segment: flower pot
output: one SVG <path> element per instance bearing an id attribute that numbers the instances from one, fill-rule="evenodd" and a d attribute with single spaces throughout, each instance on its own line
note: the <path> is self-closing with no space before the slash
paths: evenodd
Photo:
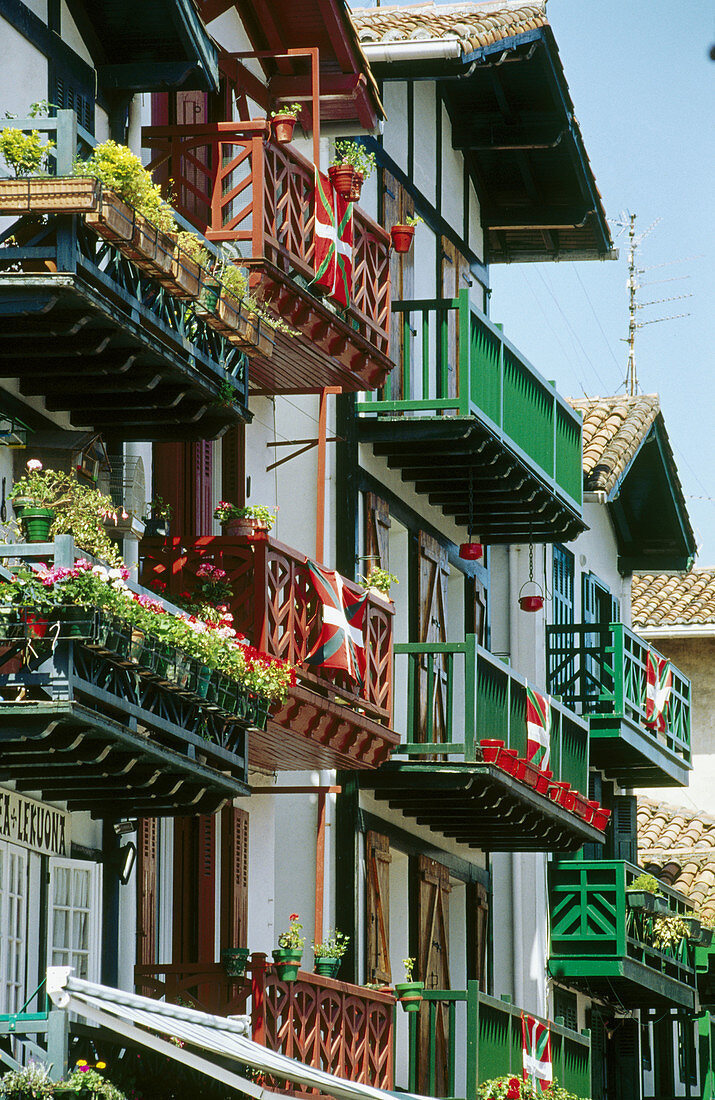
<path id="1" fill-rule="evenodd" d="M 414 236 L 415 230 L 414 226 L 398 224 L 389 229 L 393 248 L 397 253 L 407 253 L 411 248 Z"/>
<path id="2" fill-rule="evenodd" d="M 655 904 L 656 896 L 649 891 L 626 889 L 626 895 L 627 903 L 630 908 L 650 912 L 655 912 Z"/>
<path id="3" fill-rule="evenodd" d="M 346 201 L 350 199 L 355 171 L 351 164 L 344 163 L 333 165 L 328 168 L 328 174 L 330 181 L 338 195 Z"/>
<path id="4" fill-rule="evenodd" d="M 25 607 L 20 610 L 20 621 L 23 627 L 23 635 L 28 638 L 39 639 L 44 639 L 47 635 L 50 629 L 50 621 L 46 614 L 40 613 L 34 609 Z"/>
<path id="5" fill-rule="evenodd" d="M 231 978 L 244 976 L 247 966 L 250 953 L 248 948 L 233 947 L 235 948 L 223 948 L 221 951 L 221 962 L 226 976 Z"/>
<path id="6" fill-rule="evenodd" d="M 699 944 L 700 940 L 701 924 L 699 919 L 694 917 L 684 916 L 681 919 L 688 929 L 688 939 Z"/>
<path id="7" fill-rule="evenodd" d="M 700 946 L 707 948 L 711 946 L 713 935 L 713 929 L 701 926 L 698 940 L 696 941 Z"/>
<path id="8" fill-rule="evenodd" d="M 483 547 L 481 543 L 477 542 L 466 542 L 459 545 L 459 557 L 465 560 L 480 560 L 483 555 Z"/>
<path id="9" fill-rule="evenodd" d="M 321 976 L 332 978 L 336 978 L 340 965 L 340 959 L 333 957 L 324 956 L 320 958 L 316 958 L 314 962 L 314 972 Z"/>
<path id="10" fill-rule="evenodd" d="M 497 761 L 497 766 L 517 779 L 522 779 L 524 774 L 524 761 L 518 757 L 517 751 L 513 749 L 501 748 Z"/>
<path id="11" fill-rule="evenodd" d="M 0 606 L 0 644 L 18 637 L 21 632 L 20 630 L 18 609 L 13 606 Z"/>
<path id="12" fill-rule="evenodd" d="M 170 537 L 170 524 L 168 520 L 164 519 L 144 519 L 145 526 L 144 537 L 154 537 L 166 539 Z"/>
<path id="13" fill-rule="evenodd" d="M 415 1012 L 419 1011 L 424 987 L 424 982 L 408 982 L 395 984 L 394 990 L 396 998 L 398 999 L 404 1011 L 409 1012 Z"/>
<path id="14" fill-rule="evenodd" d="M 47 508 L 29 507 L 24 507 L 18 512 L 26 541 L 30 543 L 40 543 L 49 541 L 50 529 L 56 516 L 55 511 Z"/>
<path id="15" fill-rule="evenodd" d="M 480 743 L 482 751 L 482 755 L 485 762 L 496 764 L 498 760 L 500 752 L 504 746 L 503 740 L 487 739 L 482 739 Z"/>
<path id="16" fill-rule="evenodd" d="M 252 517 L 244 517 L 230 521 L 222 526 L 224 534 L 235 537 L 246 537 L 262 539 L 267 538 L 269 529 L 265 522 Z"/>
<path id="17" fill-rule="evenodd" d="M 61 608 L 59 614 L 61 624 L 60 628 L 59 637 L 64 638 L 77 638 L 88 639 L 92 637 L 93 633 L 95 613 L 92 608 L 86 608 L 76 605 L 69 605 Z"/>
<path id="18" fill-rule="evenodd" d="M 607 827 L 611 813 L 610 809 L 607 809 L 599 805 L 594 811 L 592 822 L 593 826 L 600 831 L 604 831 Z"/>
<path id="19" fill-rule="evenodd" d="M 302 958 L 302 951 L 298 951 L 288 948 L 273 949 L 272 954 L 279 980 L 288 982 L 296 980 L 298 975 Z"/>
<path id="20" fill-rule="evenodd" d="M 361 193 L 364 182 L 364 174 L 359 170 L 354 168 L 354 174 L 349 196 L 351 202 L 358 202 L 361 196 Z"/>
<path id="21" fill-rule="evenodd" d="M 667 898 L 657 894 L 653 895 L 654 899 L 654 912 L 658 915 L 664 916 L 670 914 L 670 907 Z"/>
<path id="22" fill-rule="evenodd" d="M 201 282 L 198 299 L 195 306 L 196 315 L 200 317 L 207 315 L 212 315 L 216 312 L 221 288 L 219 282 L 210 275 L 203 275 Z"/>
<path id="23" fill-rule="evenodd" d="M 272 120 L 272 125 L 275 141 L 280 144 L 285 144 L 291 142 L 297 119 L 295 115 L 276 115 Z"/>
<path id="24" fill-rule="evenodd" d="M 40 176 L 0 180 L 0 213 L 5 214 L 47 213 L 86 213 L 96 210 L 101 189 L 101 183 L 94 177 L 44 177 Z"/>
<path id="25" fill-rule="evenodd" d="M 173 292 L 179 297 L 197 298 L 200 290 L 202 268 L 184 250 L 177 246 L 174 252 L 172 263 L 172 278 L 174 286 Z"/>
<path id="26" fill-rule="evenodd" d="M 522 779 L 525 784 L 535 790 L 536 790 L 539 782 L 539 778 L 542 773 L 538 767 L 529 761 L 525 760 Z"/>
<path id="27" fill-rule="evenodd" d="M 591 817 L 591 812 L 588 800 L 582 795 L 577 790 L 574 794 L 574 803 L 573 810 L 582 820 L 589 821 Z"/>
<path id="28" fill-rule="evenodd" d="M 521 610 L 527 612 L 536 612 L 542 609 L 544 605 L 544 597 L 539 595 L 528 595 L 524 596 L 520 596 L 518 600 Z"/>

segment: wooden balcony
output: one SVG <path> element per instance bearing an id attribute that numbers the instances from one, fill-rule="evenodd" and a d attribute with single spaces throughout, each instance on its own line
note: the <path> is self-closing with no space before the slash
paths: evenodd
<path id="1" fill-rule="evenodd" d="M 641 869 L 624 861 L 560 861 L 550 865 L 550 892 L 551 936 L 549 968 L 553 977 L 594 996 L 602 995 L 626 1007 L 681 1006 L 693 1012 L 696 996 L 695 948 L 686 937 L 673 946 L 656 947 L 653 942 L 654 922 L 659 918 L 654 913 L 636 909 L 629 904 L 626 891 Z M 684 896 L 661 883 L 658 890 L 667 898 L 669 916 L 694 916 L 693 906 Z"/>
<path id="2" fill-rule="evenodd" d="M 590 762 L 625 787 L 686 786 L 691 768 L 690 723 L 690 681 L 672 665 L 672 694 L 665 715 L 665 728 L 661 733 L 646 722 L 647 651 L 658 652 L 620 622 L 606 625 L 582 624 L 547 627 L 547 659 L 549 691 L 558 694 L 566 704 L 588 719 L 590 732 Z"/>
<path id="3" fill-rule="evenodd" d="M 269 717 L 265 731 L 252 731 L 249 747 L 249 766 L 269 771 L 315 768 L 377 769 L 387 758 L 400 737 L 391 729 L 392 697 L 392 622 L 394 610 L 389 602 L 369 594 L 365 625 L 367 664 L 365 682 L 360 690 L 342 671 L 329 669 L 312 670 L 304 662 L 320 632 L 320 614 L 315 592 L 309 581 L 305 556 L 273 539 L 208 536 L 189 542 L 180 538 L 142 540 L 142 584 L 159 581 L 167 585 L 167 596 L 182 591 L 202 563 L 209 562 L 226 571 L 233 593 L 231 604 L 235 627 L 262 651 L 286 660 L 298 669 L 298 684 L 289 689 L 287 702 Z M 362 594 L 360 587 L 343 578 L 347 590 Z"/>
<path id="4" fill-rule="evenodd" d="M 348 1080 L 369 1084 L 376 1088 L 390 1090 L 394 1087 L 394 999 L 391 995 L 301 971 L 294 983 L 279 982 L 272 964 L 266 964 L 266 955 L 254 954 L 249 963 L 249 978 L 229 979 L 219 964 L 135 966 L 136 993 L 190 1006 L 216 1015 L 251 1014 L 252 1038 L 272 1050 Z M 300 1096 L 317 1096 L 317 1091 L 273 1081 L 268 1085 L 273 1091 Z"/>
<path id="5" fill-rule="evenodd" d="M 583 796 L 561 801 L 559 782 L 580 793 L 588 790 L 588 735 L 585 723 L 560 703 L 551 702 L 551 778 L 548 782 L 533 769 L 520 767 L 526 755 L 526 683 L 512 669 L 477 645 L 472 634 L 462 643 L 395 644 L 395 727 L 405 732 L 390 761 L 378 771 L 361 775 L 360 785 L 419 823 L 470 847 L 496 851 L 573 851 L 588 841 L 603 843 L 603 831 L 594 825 Z M 507 751 L 488 763 L 481 741 L 489 739 L 501 742 Z"/>
<path id="6" fill-rule="evenodd" d="M 267 120 L 237 124 L 232 122 L 143 128 L 143 144 L 151 151 L 150 167 L 162 184 L 172 180 L 178 210 L 211 241 L 236 243 L 250 273 L 250 291 L 269 305 L 270 310 L 300 333 L 294 338 L 278 331 L 271 361 L 257 362 L 251 372 L 251 389 L 268 394 L 314 392 L 328 386 L 341 386 L 345 392 L 371 389 L 382 385 L 393 365 L 389 357 L 389 234 L 355 205 L 354 210 L 353 289 L 350 307 L 343 314 L 311 284 L 314 277 L 314 166 L 291 145 L 278 145 L 270 140 Z"/>
<path id="7" fill-rule="evenodd" d="M 201 699 L 187 686 L 171 680 L 166 656 L 161 669 L 133 659 L 132 630 L 95 611 L 81 609 L 77 619 L 77 606 L 57 611 L 48 623 L 48 613 L 30 607 L 3 614 L 0 634 L 0 781 L 13 781 L 19 791 L 41 791 L 45 799 L 65 802 L 69 810 L 89 810 L 94 817 L 165 816 L 181 813 L 211 813 L 236 796 L 247 794 L 246 731 L 254 722 Z M 70 536 L 60 536 L 55 543 L 0 547 L 2 565 L 35 562 L 68 566 L 84 554 L 75 550 Z"/>
<path id="8" fill-rule="evenodd" d="M 547 542 L 572 540 L 585 528 L 582 519 L 582 419 L 490 320 L 471 305 L 467 288 L 455 298 L 394 302 L 392 309 L 403 318 L 402 361 L 381 392 L 358 402 L 359 437 L 435 506 L 461 526 L 472 525 L 484 543 Z"/>
<path id="9" fill-rule="evenodd" d="M 505 999 L 500 1000 L 481 992 L 477 982 L 469 981 L 466 990 L 425 989 L 420 1015 L 410 1029 L 410 1047 L 409 1092 L 430 1096 L 476 1100 L 479 1086 L 495 1077 L 510 1076 L 522 1077 L 522 1009 Z M 579 1096 L 590 1096 L 590 1038 L 554 1022 L 534 1018 L 549 1025 L 554 1076 L 562 1087 Z"/>

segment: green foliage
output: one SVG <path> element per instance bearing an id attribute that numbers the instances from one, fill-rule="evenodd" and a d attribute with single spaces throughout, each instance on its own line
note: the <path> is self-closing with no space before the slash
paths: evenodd
<path id="1" fill-rule="evenodd" d="M 414 968 L 417 960 L 413 957 L 407 957 L 402 960 L 405 972 L 405 978 L 406 982 L 410 982 L 414 980 L 413 977 Z"/>
<path id="2" fill-rule="evenodd" d="M 365 181 L 370 177 L 376 166 L 375 154 L 371 152 L 361 143 L 346 141 L 337 141 L 335 145 L 335 153 L 334 164 L 351 164 L 355 170 L 361 173 Z"/>
<path id="3" fill-rule="evenodd" d="M 295 103 L 288 105 L 280 105 L 277 110 L 271 112 L 271 118 L 277 118 L 290 117 L 296 119 L 300 113 L 302 108 L 300 103 Z"/>
<path id="4" fill-rule="evenodd" d="M 653 894 L 657 894 L 660 889 L 660 883 L 653 875 L 646 873 L 641 873 L 628 886 L 628 890 L 637 890 Z"/>
<path id="5" fill-rule="evenodd" d="M 220 501 L 214 511 L 214 516 L 222 525 L 242 519 L 253 519 L 257 520 L 271 530 L 275 522 L 275 508 L 261 505 L 249 505 L 241 508 L 227 501 Z"/>
<path id="6" fill-rule="evenodd" d="M 177 244 L 194 262 L 205 268 L 209 269 L 212 263 L 212 259 L 210 254 L 201 241 L 196 235 L 188 231 L 180 230 L 177 234 Z"/>
<path id="7" fill-rule="evenodd" d="M 399 580 L 395 575 L 377 567 L 373 567 L 370 571 L 367 577 L 361 576 L 359 579 L 364 588 L 374 588 L 385 594 L 389 594 L 390 588 L 392 584 L 399 584 Z"/>
<path id="8" fill-rule="evenodd" d="M 40 174 L 46 166 L 47 157 L 50 151 L 57 144 L 49 138 L 44 145 L 40 132 L 34 129 L 27 133 L 13 127 L 7 127 L 0 130 L 0 153 L 8 167 L 14 171 L 16 178 L 25 177 Z"/>
<path id="9" fill-rule="evenodd" d="M 419 224 L 423 222 L 423 218 L 418 215 L 412 216 L 406 215 L 404 224 L 408 226 L 415 227 Z"/>
<path id="10" fill-rule="evenodd" d="M 345 954 L 347 950 L 350 937 L 346 934 L 341 933 L 336 929 L 327 932 L 321 942 L 312 944 L 315 959 L 324 958 L 330 958 L 341 959 Z"/>
<path id="11" fill-rule="evenodd" d="M 170 521 L 173 513 L 173 506 L 162 498 L 161 496 L 157 495 L 148 503 L 148 508 L 151 513 L 152 520 L 162 520 Z"/>
<path id="12" fill-rule="evenodd" d="M 653 922 L 652 939 L 653 945 L 661 950 L 677 948 L 683 940 L 687 938 L 689 931 L 689 926 L 678 916 L 663 915 L 655 918 Z"/>
<path id="13" fill-rule="evenodd" d="M 553 1081 L 549 1088 L 542 1092 L 540 1087 L 535 1088 L 529 1080 L 523 1081 L 521 1074 L 500 1077 L 484 1082 L 479 1086 L 477 1094 L 478 1100 L 583 1100 L 575 1094 L 559 1085 L 557 1081 Z"/>
<path id="14" fill-rule="evenodd" d="M 300 922 L 299 914 L 293 913 L 289 917 L 290 922 L 288 930 L 279 934 L 278 939 L 279 947 L 297 952 L 302 952 L 305 944 L 305 936 L 300 936 L 303 926 Z"/>
<path id="15" fill-rule="evenodd" d="M 134 207 L 163 232 L 174 233 L 177 228 L 171 209 L 162 196 L 159 186 L 153 183 L 150 173 L 144 168 L 139 159 L 129 148 L 110 139 L 96 146 L 87 160 L 77 160 L 74 169 L 76 175 L 89 175 L 99 179 L 118 194 L 121 199 Z"/>
<path id="16" fill-rule="evenodd" d="M 85 1061 L 80 1061 L 68 1077 L 62 1084 L 74 1088 L 78 1094 L 92 1096 L 92 1100 L 126 1100 L 125 1094 L 102 1075 L 98 1068 L 91 1067 Z M 98 1063 L 98 1066 L 103 1066 L 103 1063 Z"/>
<path id="17" fill-rule="evenodd" d="M 28 1065 L 18 1070 L 12 1070 L 4 1074 L 0 1080 L 0 1097 L 21 1100 L 31 1097 L 35 1100 L 52 1096 L 54 1092 L 54 1085 L 48 1076 L 48 1068 L 31 1061 Z"/>

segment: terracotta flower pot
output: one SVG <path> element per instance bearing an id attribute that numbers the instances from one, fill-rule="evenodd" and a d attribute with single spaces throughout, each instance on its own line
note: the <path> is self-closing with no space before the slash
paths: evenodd
<path id="1" fill-rule="evenodd" d="M 232 520 L 221 526 L 224 534 L 235 537 L 248 537 L 258 539 L 265 539 L 268 535 L 268 528 L 264 522 L 252 517 L 244 517 Z"/>
<path id="2" fill-rule="evenodd" d="M 276 115 L 272 121 L 273 132 L 276 142 L 280 144 L 285 144 L 291 141 L 297 120 L 295 116 L 291 115 Z"/>
<path id="3" fill-rule="evenodd" d="M 392 245 L 396 252 L 401 253 L 407 253 L 410 249 L 412 245 L 415 230 L 414 226 L 399 224 L 392 227 L 390 230 Z"/>
<path id="4" fill-rule="evenodd" d="M 347 201 L 350 199 L 355 171 L 351 164 L 344 163 L 336 165 L 333 165 L 328 168 L 328 175 L 332 185 L 340 197 Z"/>
<path id="5" fill-rule="evenodd" d="M 483 547 L 481 543 L 477 542 L 467 542 L 460 544 L 459 551 L 460 558 L 467 560 L 480 560 L 483 555 Z"/>
<path id="6" fill-rule="evenodd" d="M 359 170 L 355 168 L 349 199 L 354 202 L 358 202 L 361 196 L 361 193 L 364 182 L 364 174 Z"/>

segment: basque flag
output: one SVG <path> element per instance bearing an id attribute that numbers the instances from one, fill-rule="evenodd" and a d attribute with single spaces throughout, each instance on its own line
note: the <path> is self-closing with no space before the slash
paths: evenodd
<path id="1" fill-rule="evenodd" d="M 666 728 L 666 716 L 670 701 L 672 686 L 672 670 L 670 661 L 649 649 L 646 660 L 646 713 L 645 724 L 651 727 L 658 732 L 664 732 Z"/>
<path id="2" fill-rule="evenodd" d="M 534 1088 L 539 1087 L 542 1092 L 546 1091 L 552 1083 L 553 1075 L 550 1041 L 550 1034 L 548 1025 L 542 1023 L 530 1016 L 522 1013 L 523 1081 L 530 1079 Z"/>
<path id="3" fill-rule="evenodd" d="M 353 203 L 341 198 L 327 179 L 316 172 L 315 199 L 315 284 L 327 289 L 328 295 L 344 307 L 349 306 L 352 288 L 353 214 Z"/>
<path id="4" fill-rule="evenodd" d="M 337 572 L 321 569 L 315 562 L 307 561 L 309 577 L 321 603 L 322 629 L 314 648 L 306 658 L 306 663 L 321 667 L 340 669 L 361 686 L 364 680 L 366 663 L 364 625 L 368 596 L 367 592 L 359 596 L 351 592 L 344 586 L 343 579 Z"/>
<path id="5" fill-rule="evenodd" d="M 551 713 L 549 696 L 541 695 L 527 685 L 527 759 L 541 770 L 547 770 L 549 766 L 550 754 Z"/>

